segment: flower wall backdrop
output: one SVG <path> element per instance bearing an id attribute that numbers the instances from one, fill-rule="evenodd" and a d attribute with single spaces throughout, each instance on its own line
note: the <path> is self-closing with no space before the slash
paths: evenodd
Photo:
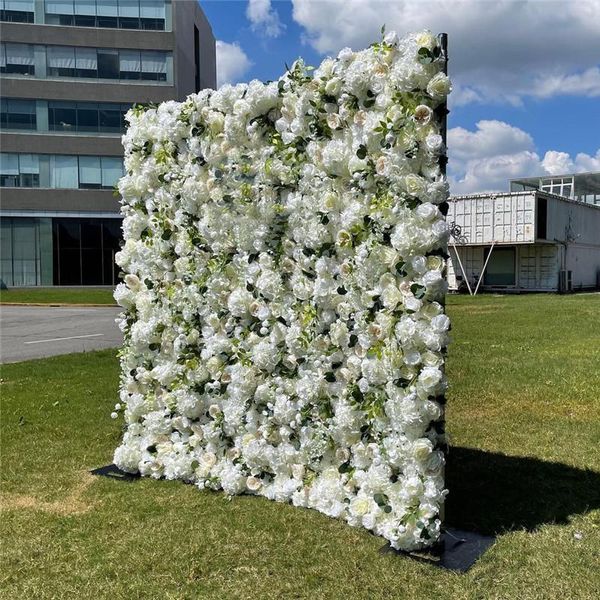
<path id="1" fill-rule="evenodd" d="M 126 175 L 118 184 L 123 203 L 125 245 L 116 259 L 126 275 L 114 294 L 124 311 L 120 324 L 126 338 L 121 353 L 121 399 L 113 416 L 123 411 L 127 429 L 114 457 L 119 468 L 158 478 L 179 479 L 230 494 L 250 493 L 319 510 L 387 538 L 395 549 L 414 549 L 433 544 L 440 532 L 439 513 L 444 500 L 443 366 L 449 321 L 443 309 L 447 228 L 439 206 L 447 200 L 447 184 L 438 164 L 444 152 L 442 125 L 449 84 L 437 38 L 426 31 L 399 40 L 393 32 L 364 51 L 342 50 L 336 59 L 326 59 L 314 72 L 299 59 L 278 82 L 225 86 L 152 108 L 137 107 L 128 113 L 130 126 L 124 138 Z"/>

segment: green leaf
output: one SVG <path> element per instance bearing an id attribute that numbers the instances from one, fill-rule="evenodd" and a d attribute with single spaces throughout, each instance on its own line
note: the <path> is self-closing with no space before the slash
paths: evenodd
<path id="1" fill-rule="evenodd" d="M 360 145 L 356 153 L 357 157 L 362 160 L 366 158 L 367 154 L 367 149 L 365 145 Z"/>
<path id="2" fill-rule="evenodd" d="M 425 47 L 421 47 L 418 51 L 418 61 L 423 64 L 427 64 L 432 62 L 434 58 L 433 54 L 431 52 L 428 48 Z"/>
<path id="3" fill-rule="evenodd" d="M 387 505 L 389 500 L 386 494 L 380 493 L 378 493 L 373 496 L 373 500 L 379 505 L 377 506 L 383 507 Z"/>
<path id="4" fill-rule="evenodd" d="M 416 283 L 411 285 L 411 291 L 415 297 L 415 298 L 420 299 L 424 297 L 425 293 L 425 287 Z"/>

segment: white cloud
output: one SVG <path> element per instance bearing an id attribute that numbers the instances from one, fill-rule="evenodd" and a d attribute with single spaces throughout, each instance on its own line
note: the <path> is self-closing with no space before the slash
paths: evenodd
<path id="1" fill-rule="evenodd" d="M 266 37 L 277 37 L 281 35 L 286 26 L 281 22 L 277 13 L 273 8 L 271 4 L 271 0 L 249 0 L 246 12 L 246 16 L 250 20 L 253 30 L 263 33 Z"/>
<path id="2" fill-rule="evenodd" d="M 219 86 L 225 83 L 236 83 L 248 70 L 253 64 L 238 43 L 228 43 L 217 39 L 216 44 L 217 85 Z"/>
<path id="3" fill-rule="evenodd" d="M 476 125 L 477 129 L 473 132 L 460 127 L 450 129 L 448 133 L 448 143 L 453 157 L 459 160 L 467 160 L 473 157 L 485 158 L 523 150 L 534 150 L 534 143 L 532 137 L 524 131 L 505 122 L 496 120 L 481 120 Z"/>
<path id="4" fill-rule="evenodd" d="M 561 174 L 573 172 L 600 171 L 600 148 L 594 157 L 582 152 L 573 157 L 564 152 L 549 149 L 541 159 L 535 148 L 534 140 L 527 132 L 501 121 L 479 121 L 474 132 L 460 127 L 453 128 L 448 131 L 449 165 L 449 178 L 452 194 L 462 194 L 493 191 L 508 191 L 508 179 L 548 174 Z"/>
<path id="5" fill-rule="evenodd" d="M 378 38 L 381 25 L 385 22 L 387 30 L 395 29 L 400 33 L 427 28 L 433 31 L 449 33 L 450 74 L 457 85 L 457 93 L 450 96 L 451 104 L 465 104 L 469 102 L 497 100 L 516 104 L 525 96 L 547 97 L 562 94 L 600 96 L 600 0 L 469 0 L 453 1 L 443 0 L 390 2 L 386 0 L 293 0 L 293 18 L 305 29 L 305 41 L 322 53 L 336 53 L 342 46 L 362 47 Z"/>
<path id="6" fill-rule="evenodd" d="M 592 97 L 596 97 L 600 96 L 600 68 L 595 67 L 586 70 L 582 73 L 570 75 L 561 74 L 544 78 L 538 78 L 535 82 L 533 88 L 533 94 L 538 97 L 544 98 L 556 95 L 578 95 Z"/>

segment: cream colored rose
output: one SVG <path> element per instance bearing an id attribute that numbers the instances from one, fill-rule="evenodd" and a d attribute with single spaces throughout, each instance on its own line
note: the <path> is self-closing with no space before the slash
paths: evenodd
<path id="1" fill-rule="evenodd" d="M 433 112 L 430 107 L 422 104 L 415 107 L 414 117 L 415 121 L 420 125 L 425 125 L 429 123 L 431 119 Z"/>
<path id="2" fill-rule="evenodd" d="M 365 125 L 367 119 L 367 115 L 366 111 L 360 110 L 355 113 L 355 114 L 353 118 L 353 122 L 357 125 L 361 127 Z"/>
<path id="3" fill-rule="evenodd" d="M 305 469 L 304 465 L 300 464 L 293 464 L 291 468 L 292 474 L 294 479 L 301 480 L 304 478 L 305 473 Z"/>
<path id="4" fill-rule="evenodd" d="M 348 461 L 350 456 L 349 450 L 346 448 L 338 448 L 335 453 L 336 457 L 336 458 L 339 462 L 344 463 Z"/>
<path id="5" fill-rule="evenodd" d="M 417 461 L 422 462 L 426 460 L 429 456 L 433 450 L 432 443 L 427 439 L 423 438 L 415 441 L 413 445 L 413 454 Z"/>
<path id="6" fill-rule="evenodd" d="M 432 256 L 428 256 L 426 260 L 427 262 L 427 270 L 437 270 L 441 271 L 444 266 L 444 259 L 439 256 L 434 255 Z"/>
<path id="7" fill-rule="evenodd" d="M 427 93 L 433 98 L 439 100 L 443 100 L 450 92 L 452 88 L 450 80 L 444 73 L 438 73 L 430 80 L 427 86 Z"/>
<path id="8" fill-rule="evenodd" d="M 342 122 L 339 115 L 336 113 L 332 113 L 328 114 L 326 119 L 328 126 L 332 129 L 337 129 L 341 127 Z"/>
<path id="9" fill-rule="evenodd" d="M 334 77 L 327 82 L 325 86 L 325 90 L 326 94 L 330 95 L 337 96 L 341 90 L 342 82 L 340 78 Z"/>
<path id="10" fill-rule="evenodd" d="M 217 458 L 215 454 L 211 452 L 206 452 L 201 456 L 200 461 L 201 466 L 208 470 L 209 470 L 217 463 Z"/>
<path id="11" fill-rule="evenodd" d="M 350 506 L 350 510 L 354 515 L 359 516 L 363 516 L 370 512 L 371 502 L 367 498 L 363 498 L 357 497 L 352 500 Z"/>
<path id="12" fill-rule="evenodd" d="M 252 491 L 258 491 L 262 485 L 262 484 L 261 480 L 253 476 L 249 476 L 246 481 L 246 485 L 249 490 Z"/>
<path id="13" fill-rule="evenodd" d="M 404 183 L 406 191 L 410 194 L 417 197 L 423 194 L 426 190 L 427 182 L 421 177 L 414 174 L 410 174 L 404 177 Z"/>
<path id="14" fill-rule="evenodd" d="M 416 36 L 416 42 L 418 47 L 424 47 L 432 51 L 437 45 L 437 41 L 435 37 L 431 32 L 425 31 Z"/>

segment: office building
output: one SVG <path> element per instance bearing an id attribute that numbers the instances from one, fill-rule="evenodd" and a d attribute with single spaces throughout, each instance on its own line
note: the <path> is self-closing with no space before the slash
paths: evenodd
<path id="1" fill-rule="evenodd" d="M 189 94 L 206 87 L 216 87 L 215 40 L 206 17 L 195 0 L 0 0 L 0 116 L 1 138 L 0 166 L 1 280 L 5 286 L 58 285 L 114 285 L 118 275 L 113 258 L 121 243 L 119 203 L 113 189 L 123 170 L 121 136 L 125 128 L 124 114 L 134 104 L 185 98 Z"/>

